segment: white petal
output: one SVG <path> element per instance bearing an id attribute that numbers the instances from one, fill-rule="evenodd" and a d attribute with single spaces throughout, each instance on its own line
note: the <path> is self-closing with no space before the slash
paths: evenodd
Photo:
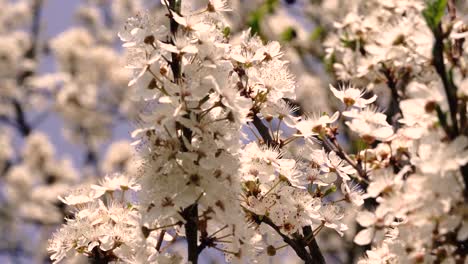
<path id="1" fill-rule="evenodd" d="M 107 251 L 112 249 L 114 245 L 114 241 L 110 236 L 106 235 L 107 236 L 103 236 L 100 240 L 101 244 L 100 247 L 103 251 Z"/>
<path id="2" fill-rule="evenodd" d="M 372 212 L 366 211 L 360 211 L 356 217 L 356 220 L 360 225 L 364 227 L 368 227 L 372 225 L 376 222 L 376 218 L 374 214 Z"/>
<path id="3" fill-rule="evenodd" d="M 329 87 L 335 97 L 341 100 L 343 97 L 342 92 L 338 90 L 333 86 L 330 83 Z"/>
<path id="4" fill-rule="evenodd" d="M 339 116 L 339 112 L 337 110 L 330 119 L 329 122 L 329 123 L 333 123 L 338 120 Z"/>
<path id="5" fill-rule="evenodd" d="M 231 58 L 241 63 L 246 63 L 246 58 L 242 56 L 239 54 L 231 54 Z"/>
<path id="6" fill-rule="evenodd" d="M 91 242 L 88 246 L 87 250 L 90 252 L 94 249 L 94 247 L 98 246 L 100 244 L 96 241 L 92 241 L 94 242 Z"/>
<path id="7" fill-rule="evenodd" d="M 181 16 L 180 17 L 177 13 L 173 12 L 172 15 L 174 20 L 179 24 L 185 27 L 187 26 L 187 22 L 185 18 Z"/>
<path id="8" fill-rule="evenodd" d="M 192 45 L 189 45 L 185 47 L 181 50 L 181 52 L 186 53 L 188 53 L 193 54 L 198 53 L 198 48 L 196 46 Z"/>
<path id="9" fill-rule="evenodd" d="M 175 53 L 179 53 L 179 51 L 176 46 L 169 44 L 164 43 L 160 41 L 158 41 L 159 44 L 161 48 L 170 52 Z"/>
<path id="10" fill-rule="evenodd" d="M 394 134 L 392 127 L 388 126 L 390 127 L 382 127 L 375 130 L 374 133 L 375 137 L 376 137 L 380 139 L 384 140 L 388 138 Z"/>
<path id="11" fill-rule="evenodd" d="M 353 241 L 357 244 L 363 246 L 361 245 L 365 245 L 370 244 L 374 235 L 374 229 L 372 228 L 366 228 L 368 229 L 361 230 L 355 237 Z"/>

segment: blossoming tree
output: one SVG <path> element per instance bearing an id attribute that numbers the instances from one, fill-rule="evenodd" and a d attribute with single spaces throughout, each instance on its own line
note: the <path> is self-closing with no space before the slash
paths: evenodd
<path id="1" fill-rule="evenodd" d="M 93 263 L 201 263 L 204 252 L 219 252 L 227 263 L 269 263 L 273 262 L 330 263 L 336 259 L 349 263 L 466 263 L 468 232 L 468 135 L 467 102 L 468 98 L 467 51 L 468 24 L 463 16 L 468 4 L 451 0 L 352 1 L 344 16 L 324 16 L 326 26 L 334 29 L 322 36 L 325 54 L 320 54 L 336 78 L 326 92 L 333 98 L 335 110 L 310 112 L 298 94 L 297 83 L 284 50 L 278 41 L 267 41 L 259 17 L 267 14 L 275 1 L 268 1 L 255 8 L 248 22 L 252 28 L 242 31 L 242 26 L 232 24 L 233 9 L 226 0 L 187 1 L 183 0 L 160 0 L 159 15 L 143 10 L 127 20 L 118 34 L 126 53 L 128 67 L 134 74 L 127 79 L 124 108 L 137 126 L 132 135 L 136 157 L 131 162 L 136 168 L 105 176 L 97 183 L 85 183 L 66 192 L 62 187 L 47 198 L 54 203 L 56 194 L 65 206 L 54 216 L 59 219 L 67 212 L 66 222 L 51 236 L 47 248 L 54 263 L 84 260 Z M 87 50 L 97 43 L 84 30 L 70 32 L 83 46 L 70 48 L 66 43 L 70 37 L 57 38 L 52 45 L 61 59 L 66 78 L 61 80 L 70 84 L 60 97 L 82 112 L 65 107 L 62 112 L 71 127 L 80 127 L 71 136 L 88 135 L 85 145 L 90 146 L 88 163 L 96 163 L 92 138 L 103 134 L 81 131 L 103 125 L 113 119 L 98 116 L 86 123 L 78 118 L 87 108 L 107 111 L 103 106 L 117 107 L 123 105 L 82 99 L 86 91 L 97 93 L 96 87 L 117 85 L 108 80 L 118 69 L 99 73 L 100 67 L 90 68 L 98 73 L 77 74 L 94 64 L 109 62 Z M 28 136 L 30 128 L 21 118 L 22 106 L 12 97 L 13 120 L 5 115 L 28 138 L 24 150 L 25 164 L 9 169 L 8 199 L 19 200 L 23 194 L 13 188 L 35 185 L 28 179 L 32 172 L 44 172 L 46 184 L 53 171 L 54 156 L 52 148 L 41 135 Z M 122 159 L 110 157 L 102 172 L 111 172 Z M 59 177 L 66 187 L 78 181 L 76 174 Z M 304 57 L 305 44 L 300 42 L 296 50 Z M 23 203 L 24 211 L 33 210 L 35 205 Z M 112 148 L 115 152 L 128 146 L 121 143 Z M 32 80 L 33 86 L 41 86 L 41 80 Z M 35 218 L 50 219 L 50 214 Z"/>

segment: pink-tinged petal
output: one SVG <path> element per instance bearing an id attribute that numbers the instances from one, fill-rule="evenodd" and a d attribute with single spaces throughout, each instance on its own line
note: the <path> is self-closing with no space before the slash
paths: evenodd
<path id="1" fill-rule="evenodd" d="M 366 228 L 368 229 L 361 230 L 355 237 L 353 241 L 357 244 L 363 246 L 361 245 L 366 245 L 370 244 L 373 238 L 374 234 L 374 229 L 372 228 Z"/>
<path id="2" fill-rule="evenodd" d="M 363 212 L 359 212 L 356 218 L 356 220 L 360 225 L 364 227 L 368 227 L 376 223 L 376 218 L 374 214 L 368 211 L 361 211 Z"/>
<path id="3" fill-rule="evenodd" d="M 184 53 L 194 54 L 198 53 L 198 48 L 196 46 L 192 45 L 189 45 L 185 47 L 180 51 Z"/>
<path id="4" fill-rule="evenodd" d="M 160 41 L 158 41 L 160 47 L 165 50 L 173 53 L 179 53 L 179 51 L 176 46 L 169 44 L 164 43 Z"/>

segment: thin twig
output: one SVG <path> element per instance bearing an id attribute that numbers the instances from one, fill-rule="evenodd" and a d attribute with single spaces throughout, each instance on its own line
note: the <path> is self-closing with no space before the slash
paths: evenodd
<path id="1" fill-rule="evenodd" d="M 276 226 L 268 217 L 264 216 L 262 217 L 257 217 L 257 221 L 265 223 L 274 229 L 283 239 L 283 241 L 287 243 L 306 264 L 324 264 L 325 262 L 323 256 L 319 247 L 314 237 L 312 237 L 311 241 L 304 241 L 304 237 L 300 237 L 293 239 L 288 236 L 283 234 L 278 226 Z M 268 146 L 273 146 L 277 143 L 274 142 L 272 137 L 267 127 L 263 123 L 259 117 L 254 112 L 253 124 L 257 129 L 263 140 Z M 307 252 L 306 247 L 310 248 L 309 249 L 311 253 Z"/>
<path id="2" fill-rule="evenodd" d="M 337 140 L 336 137 L 330 138 L 332 137 L 327 138 L 330 140 L 332 144 L 336 149 L 337 150 L 336 152 L 339 157 L 343 159 L 356 170 L 361 179 L 365 179 L 367 178 L 367 174 L 365 170 L 359 165 L 350 158 L 348 154 L 344 150 Z M 325 138 L 324 142 L 328 141 Z"/>
<path id="3" fill-rule="evenodd" d="M 435 39 L 433 50 L 433 64 L 439 77 L 441 78 L 447 99 L 449 106 L 450 113 L 452 125 L 452 130 L 451 139 L 455 138 L 459 133 L 457 117 L 457 99 L 456 94 L 457 88 L 449 78 L 446 69 L 443 52 L 444 50 L 444 36 L 440 22 L 433 32 Z"/>
<path id="4" fill-rule="evenodd" d="M 166 231 L 164 230 L 163 229 L 159 235 L 157 242 L 156 247 L 155 247 L 158 252 L 160 252 L 160 249 L 162 245 L 162 241 L 163 242 Z"/>

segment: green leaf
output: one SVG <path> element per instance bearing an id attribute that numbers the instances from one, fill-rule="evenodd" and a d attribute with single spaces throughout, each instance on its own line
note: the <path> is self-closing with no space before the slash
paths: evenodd
<path id="1" fill-rule="evenodd" d="M 265 4 L 266 10 L 269 13 L 273 13 L 278 4 L 279 1 L 277 0 L 267 0 Z"/>
<path id="2" fill-rule="evenodd" d="M 324 197 L 325 197 L 330 194 L 336 192 L 337 188 L 335 185 L 332 185 L 331 187 L 326 190 L 323 196 Z"/>
<path id="3" fill-rule="evenodd" d="M 323 59 L 322 60 L 325 66 L 325 68 L 328 73 L 334 73 L 334 68 L 333 66 L 336 61 L 336 57 L 335 53 L 332 53 L 330 57 L 323 57 Z"/>
<path id="4" fill-rule="evenodd" d="M 356 39 L 351 39 L 341 38 L 340 40 L 345 47 L 350 49 L 354 51 L 359 50 L 359 52 L 363 55 L 365 55 L 366 52 L 364 48 L 365 44 L 364 39 L 360 38 Z"/>
<path id="5" fill-rule="evenodd" d="M 310 40 L 314 41 L 317 40 L 322 39 L 324 37 L 325 33 L 325 31 L 323 27 L 321 26 L 319 26 L 315 28 L 313 32 L 312 32 L 310 36 Z"/>
<path id="6" fill-rule="evenodd" d="M 311 183 L 307 185 L 307 189 L 308 193 L 312 195 L 314 192 L 314 188 L 312 187 L 314 187 L 312 183 Z"/>
<path id="7" fill-rule="evenodd" d="M 263 14 L 262 10 L 258 10 L 251 13 L 247 23 L 251 29 L 251 33 L 252 35 L 256 34 L 260 32 L 260 22 L 263 17 L 264 14 Z"/>
<path id="8" fill-rule="evenodd" d="M 291 41 L 297 37 L 297 33 L 295 29 L 291 27 L 289 27 L 281 33 L 281 39 L 286 42 L 290 42 Z"/>
<path id="9" fill-rule="evenodd" d="M 229 37 L 231 32 L 231 28 L 229 27 L 225 27 L 223 30 L 223 34 L 225 38 Z"/>
<path id="10" fill-rule="evenodd" d="M 368 147 L 366 142 L 360 138 L 353 141 L 353 149 L 354 151 L 352 152 L 358 153 L 363 150 L 367 148 Z"/>
<path id="11" fill-rule="evenodd" d="M 423 11 L 423 15 L 426 21 L 426 22 L 431 29 L 433 31 L 437 30 L 439 23 L 440 23 L 445 12 L 446 7 L 447 3 L 448 0 L 426 0 L 426 7 Z"/>
<path id="12" fill-rule="evenodd" d="M 254 10 L 251 14 L 250 12 L 249 18 L 247 22 L 251 29 L 251 34 L 253 35 L 257 34 L 261 35 L 261 27 L 260 29 L 261 20 L 268 14 L 274 13 L 274 11 L 277 6 L 279 1 L 277 0 L 268 0 L 262 4 L 257 10 Z"/>

